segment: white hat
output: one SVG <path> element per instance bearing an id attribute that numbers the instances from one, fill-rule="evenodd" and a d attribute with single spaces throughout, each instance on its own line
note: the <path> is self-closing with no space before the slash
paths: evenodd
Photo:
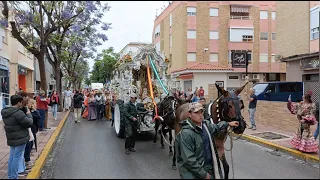
<path id="1" fill-rule="evenodd" d="M 135 93 L 131 93 L 130 96 L 130 97 L 135 98 L 137 98 L 137 95 Z"/>

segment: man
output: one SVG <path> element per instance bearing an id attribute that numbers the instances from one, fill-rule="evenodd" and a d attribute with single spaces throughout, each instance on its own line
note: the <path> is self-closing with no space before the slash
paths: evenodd
<path id="1" fill-rule="evenodd" d="M 45 118 L 46 120 L 46 112 L 48 109 L 48 105 L 50 101 L 50 99 L 46 97 L 45 96 L 45 91 L 41 90 L 40 93 L 40 95 L 36 97 L 36 102 L 37 110 L 40 114 L 41 119 L 40 120 L 40 125 L 39 130 L 42 131 L 46 129 Z"/>
<path id="2" fill-rule="evenodd" d="M 200 98 L 203 97 L 204 97 L 204 90 L 202 86 L 200 86 L 200 88 L 199 92 Z"/>
<path id="3" fill-rule="evenodd" d="M 206 99 L 203 97 L 201 97 L 199 103 L 203 106 L 204 110 L 204 114 L 203 112 L 204 118 L 206 120 L 210 120 L 210 115 L 208 114 L 209 108 L 208 110 L 208 105 L 206 103 Z"/>
<path id="4" fill-rule="evenodd" d="M 103 115 L 102 117 L 103 109 L 104 101 L 101 91 L 99 90 L 96 95 L 95 97 L 96 103 L 97 119 L 98 121 L 102 121 Z"/>
<path id="5" fill-rule="evenodd" d="M 64 105 L 66 106 L 64 108 L 67 112 L 70 108 L 71 104 L 72 92 L 69 88 L 68 86 L 66 91 L 65 89 L 64 96 L 64 103 L 65 101 Z"/>
<path id="6" fill-rule="evenodd" d="M 248 109 L 251 125 L 249 128 L 249 129 L 256 130 L 256 126 L 254 116 L 256 111 L 257 99 L 257 95 L 256 97 L 255 92 L 253 88 L 252 89 L 251 87 L 249 92 L 250 92 L 249 96 L 246 94 L 247 97 L 249 102 L 249 109 Z"/>
<path id="7" fill-rule="evenodd" d="M 3 119 L 5 132 L 6 132 L 7 143 L 10 147 L 10 152 L 8 164 L 8 179 L 18 179 L 19 167 L 23 161 L 24 155 L 25 147 L 28 142 L 30 138 L 28 128 L 33 127 L 33 121 L 32 116 L 29 109 L 27 108 L 26 114 L 21 110 L 23 102 L 23 97 L 19 95 L 13 95 L 10 99 L 12 107 L 7 107 L 2 110 L 1 113 Z"/>
<path id="8" fill-rule="evenodd" d="M 217 169 L 217 163 L 220 159 L 212 152 L 216 151 L 215 145 L 212 136 L 218 135 L 221 130 L 226 130 L 228 126 L 238 127 L 238 121 L 227 122 L 223 121 L 216 124 L 212 124 L 208 121 L 203 119 L 203 106 L 199 103 L 189 103 L 189 118 L 181 122 L 182 127 L 181 131 L 177 135 L 175 144 L 176 150 L 177 160 L 177 164 L 179 168 L 179 174 L 182 179 L 216 179 L 214 178 L 220 174 L 213 173 L 216 172 L 213 168 Z M 213 147 L 215 149 L 210 149 Z"/>
<path id="9" fill-rule="evenodd" d="M 136 152 L 134 148 L 136 139 L 138 124 L 137 120 L 138 110 L 144 111 L 145 109 L 139 106 L 138 108 L 136 105 L 137 95 L 133 93 L 130 96 L 130 101 L 124 105 L 124 114 L 126 119 L 125 120 L 125 134 L 126 138 L 125 143 L 125 152 L 126 154 L 130 154 L 130 150 L 132 152 Z"/>
<path id="10" fill-rule="evenodd" d="M 81 96 L 83 95 L 78 92 L 80 91 L 76 91 L 73 99 L 74 101 L 74 109 L 75 123 L 80 123 L 81 119 L 81 115 L 82 103 L 84 100 L 83 96 Z"/>

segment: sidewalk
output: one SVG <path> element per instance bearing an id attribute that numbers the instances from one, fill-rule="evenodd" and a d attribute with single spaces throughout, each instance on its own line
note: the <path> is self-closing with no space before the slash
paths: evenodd
<path id="1" fill-rule="evenodd" d="M 318 153 L 303 153 L 295 149 L 290 145 L 290 141 L 292 138 L 295 132 L 296 127 L 294 127 L 294 123 L 290 126 L 283 126 L 278 128 L 257 122 L 256 124 L 257 126 L 257 130 L 246 129 L 244 134 L 241 138 L 252 142 L 260 144 L 264 146 L 268 146 L 269 148 L 281 151 L 289 154 L 298 158 L 302 159 L 306 161 L 314 161 L 312 162 L 318 161 L 319 163 L 319 157 Z M 312 134 L 315 130 L 317 126 L 315 125 L 311 127 Z M 273 122 L 268 122 L 271 123 Z"/>
<path id="2" fill-rule="evenodd" d="M 58 112 L 58 117 L 56 121 L 53 119 L 52 112 L 49 107 L 48 116 L 48 128 L 52 128 L 46 131 L 40 131 L 37 133 L 38 147 L 38 152 L 34 152 L 36 151 L 34 150 L 31 151 L 31 161 L 34 163 L 39 156 L 45 146 L 56 128 L 66 113 L 67 112 Z M 0 126 L 3 128 L 0 128 L 0 178 L 3 179 L 7 179 L 7 172 L 8 164 L 7 166 L 8 161 L 10 148 L 7 145 L 6 137 L 4 127 L 3 121 L 0 121 Z M 20 179 L 24 179 L 26 177 L 19 177 Z"/>

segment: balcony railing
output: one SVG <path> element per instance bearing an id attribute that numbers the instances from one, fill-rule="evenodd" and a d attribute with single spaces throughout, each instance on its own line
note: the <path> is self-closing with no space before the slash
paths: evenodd
<path id="1" fill-rule="evenodd" d="M 230 16 L 230 19 L 234 19 L 247 20 L 251 20 L 251 17 L 249 16 Z"/>

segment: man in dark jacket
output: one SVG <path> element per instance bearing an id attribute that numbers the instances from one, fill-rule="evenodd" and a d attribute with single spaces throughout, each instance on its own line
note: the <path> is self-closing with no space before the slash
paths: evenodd
<path id="1" fill-rule="evenodd" d="M 134 148 L 136 139 L 138 124 L 137 120 L 138 110 L 136 103 L 137 95 L 133 93 L 130 96 L 130 101 L 124 105 L 125 125 L 125 137 L 126 135 L 125 146 L 126 154 L 130 154 L 130 150 L 132 152 L 136 152 Z M 143 109 L 139 107 L 139 110 L 143 111 L 145 110 L 143 107 Z"/>
<path id="2" fill-rule="evenodd" d="M 74 107 L 74 113 L 75 119 L 75 123 L 80 123 L 81 115 L 81 113 L 82 103 L 84 99 L 81 93 L 78 92 L 80 91 L 76 91 L 76 92 L 73 98 L 74 102 L 73 101 Z"/>
<path id="3" fill-rule="evenodd" d="M 32 116 L 28 108 L 26 114 L 21 110 L 22 107 L 23 97 L 19 95 L 13 95 L 10 99 L 12 107 L 8 107 L 4 108 L 1 112 L 5 126 L 4 126 L 6 134 L 7 143 L 10 147 L 10 154 L 8 164 L 8 179 L 17 179 L 18 175 L 19 163 L 23 162 L 24 154 L 25 147 L 28 142 L 30 138 L 28 128 L 33 126 L 33 121 Z"/>
<path id="4" fill-rule="evenodd" d="M 220 180 L 222 175 L 219 173 L 214 173 L 217 172 L 219 157 L 216 156 L 216 147 L 213 140 L 213 136 L 218 135 L 221 130 L 226 130 L 228 126 L 239 126 L 237 121 L 228 122 L 222 121 L 217 124 L 213 124 L 206 120 L 203 120 L 203 106 L 199 103 L 190 103 L 189 108 L 189 119 L 185 120 L 181 122 L 182 128 L 180 132 L 177 135 L 175 143 L 177 159 L 177 163 L 179 168 L 180 177 L 183 179 L 216 179 L 217 176 L 220 176 Z"/>

